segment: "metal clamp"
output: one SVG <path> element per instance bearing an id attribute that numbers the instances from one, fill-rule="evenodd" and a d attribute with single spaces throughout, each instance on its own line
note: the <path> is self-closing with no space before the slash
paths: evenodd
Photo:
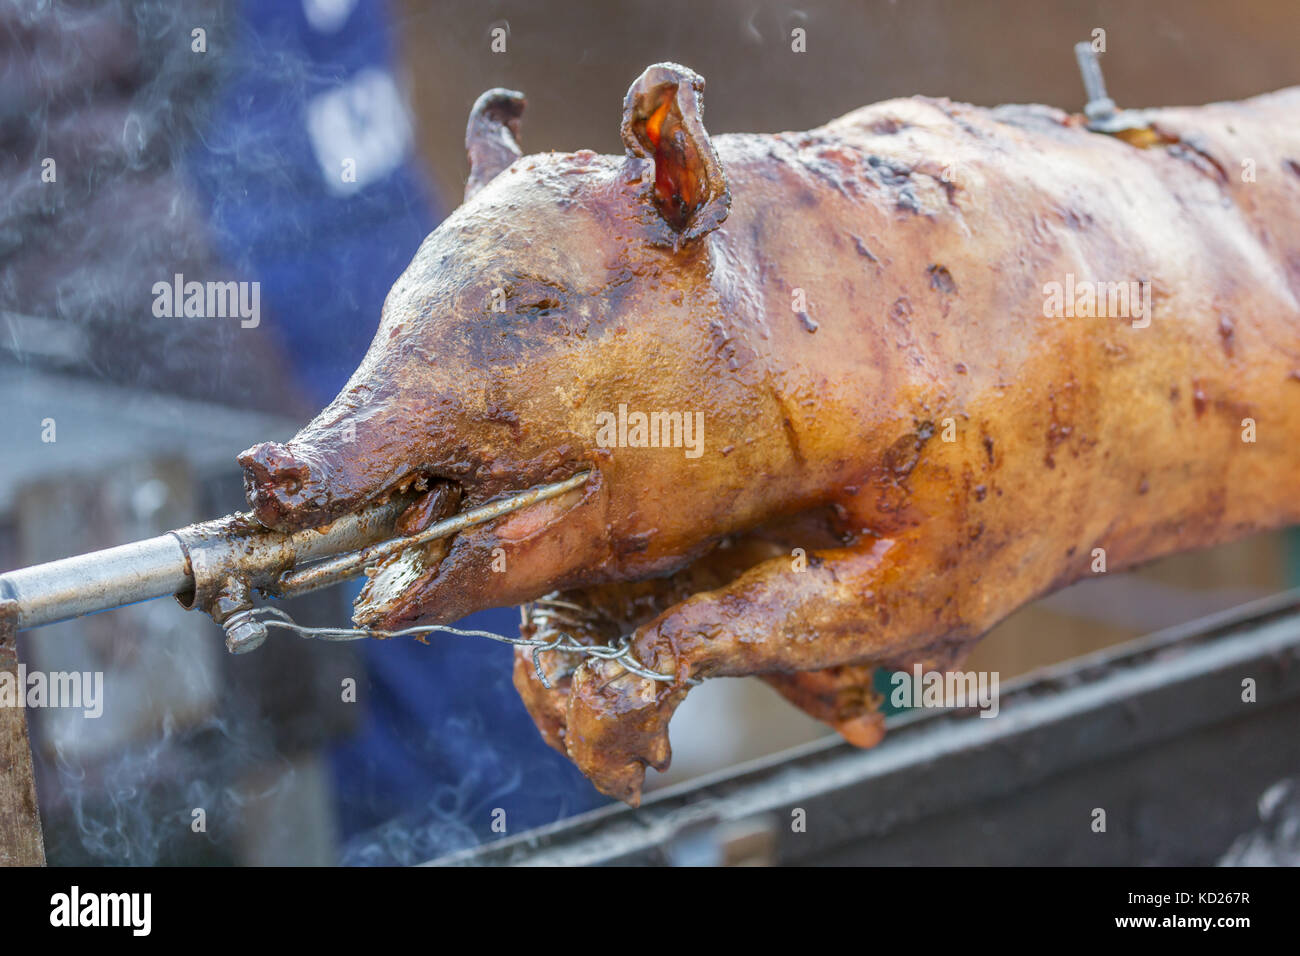
<path id="1" fill-rule="evenodd" d="M 1089 41 L 1076 43 L 1074 50 L 1088 100 L 1083 110 L 1088 119 L 1087 128 L 1095 132 L 1110 134 L 1116 134 L 1131 130 L 1146 129 L 1150 126 L 1148 111 L 1129 109 L 1119 109 L 1107 93 L 1104 79 L 1097 56 Z"/>

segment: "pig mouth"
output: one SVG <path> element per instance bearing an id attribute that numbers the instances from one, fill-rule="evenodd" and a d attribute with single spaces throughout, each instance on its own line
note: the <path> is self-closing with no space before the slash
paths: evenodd
<path id="1" fill-rule="evenodd" d="M 438 522 L 463 515 L 464 486 L 454 480 L 425 478 L 405 481 L 385 496 L 405 495 L 413 488 L 417 493 L 395 522 L 395 540 L 411 538 L 411 546 L 387 553 L 364 568 L 365 584 L 354 602 L 354 622 L 359 626 L 389 631 L 414 622 L 442 618 L 436 600 L 447 560 L 463 537 L 471 534 L 479 543 L 509 545 L 512 541 L 543 534 L 586 498 L 590 487 L 590 480 L 555 497 L 535 501 L 480 524 L 427 541 L 420 535 Z M 538 486 L 504 492 L 476 505 L 508 504 Z M 464 561 L 472 564 L 494 548 L 477 548 Z M 488 572 L 497 568 L 476 568 L 484 579 L 496 577 Z M 569 478 L 585 472 L 594 478 L 594 470 L 583 468 Z"/>
<path id="2" fill-rule="evenodd" d="M 366 582 L 355 602 L 354 622 L 361 626 L 373 626 L 401 608 L 407 595 L 437 572 L 455 537 L 451 535 L 422 545 L 414 544 L 367 566 L 364 571 Z M 404 538 L 415 536 L 433 524 L 454 514 L 463 496 L 463 487 L 459 482 L 421 479 L 412 482 L 408 479 L 380 496 L 381 500 L 408 493 L 412 487 L 419 495 L 401 512 L 394 525 L 395 535 Z"/>
<path id="3" fill-rule="evenodd" d="M 359 515 L 400 502 L 392 538 L 348 556 L 338 556 L 338 575 L 364 573 L 367 579 L 354 605 L 354 622 L 375 631 L 393 631 L 414 623 L 445 624 L 473 610 L 530 599 L 543 574 L 535 552 L 546 547 L 542 539 L 569 509 L 588 499 L 599 484 L 597 469 L 583 456 L 570 457 L 566 463 L 486 461 L 461 456 L 433 465 L 395 464 L 384 481 L 366 481 L 368 469 L 349 459 L 333 459 L 292 444 L 261 443 L 240 454 L 246 493 L 254 517 L 267 528 L 286 533 L 323 526 L 345 515 Z M 496 575 L 492 545 L 518 542 L 534 559 L 524 575 Z M 557 544 L 550 556 L 563 561 L 565 550 Z"/>

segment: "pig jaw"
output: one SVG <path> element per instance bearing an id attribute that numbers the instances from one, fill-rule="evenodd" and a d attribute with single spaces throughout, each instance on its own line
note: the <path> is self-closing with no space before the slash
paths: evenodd
<path id="1" fill-rule="evenodd" d="M 447 624 L 486 607 L 522 604 L 554 589 L 556 580 L 587 576 L 608 560 L 604 533 L 606 500 L 601 480 L 593 470 L 587 484 L 557 498 L 540 502 L 494 521 L 425 547 L 413 547 L 367 571 L 368 580 L 357 600 L 354 619 L 358 625 L 393 631 L 416 624 Z"/>

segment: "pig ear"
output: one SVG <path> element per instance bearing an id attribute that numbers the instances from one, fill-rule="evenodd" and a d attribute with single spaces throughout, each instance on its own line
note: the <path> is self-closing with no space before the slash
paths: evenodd
<path id="1" fill-rule="evenodd" d="M 702 121 L 703 78 L 687 68 L 670 62 L 652 65 L 632 84 L 625 98 L 621 136 L 629 155 L 654 160 L 653 201 L 665 222 L 679 234 L 679 242 L 695 239 L 718 227 L 727 218 L 731 201 L 725 174 Z"/>
<path id="2" fill-rule="evenodd" d="M 524 95 L 516 91 L 496 88 L 487 91 L 478 98 L 471 111 L 466 132 L 466 145 L 471 169 L 464 196 L 467 201 L 496 176 L 522 155 L 517 139 L 520 119 L 526 103 Z"/>

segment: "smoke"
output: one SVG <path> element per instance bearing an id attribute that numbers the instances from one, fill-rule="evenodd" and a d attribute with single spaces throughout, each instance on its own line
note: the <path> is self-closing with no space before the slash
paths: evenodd
<path id="1" fill-rule="evenodd" d="M 1261 826 L 1238 837 L 1217 864 L 1226 867 L 1251 866 L 1270 866 L 1291 867 L 1300 866 L 1300 777 L 1282 779 L 1264 791 L 1257 802 Z"/>
<path id="2" fill-rule="evenodd" d="M 255 143 L 211 135 L 221 92 L 232 80 L 255 69 L 283 81 L 288 96 L 308 81 L 303 56 L 268 50 L 234 16 L 235 3 L 197 0 L 109 0 L 88 6 L 54 0 L 0 4 L 0 143 L 0 358 L 163 392 L 260 408 L 301 408 L 282 372 L 281 345 L 268 333 L 254 334 L 235 323 L 204 319 L 181 321 L 153 315 L 152 286 L 180 274 L 202 281 L 250 281 L 258 279 L 213 226 L 213 212 L 246 201 L 249 178 L 277 165 L 288 172 L 296 163 L 268 136 Z M 230 160 L 212 165 L 225 177 L 196 184 L 191 174 L 195 160 L 215 149 Z"/>
<path id="3" fill-rule="evenodd" d="M 385 821 L 355 834 L 343 845 L 340 860 L 344 865 L 415 865 L 548 824 L 604 802 L 574 766 L 543 742 L 514 689 L 511 678 L 512 650 L 472 639 L 443 638 L 409 648 L 410 657 L 401 656 L 402 647 L 391 648 L 408 670 L 421 669 L 429 681 L 421 693 L 436 695 L 440 706 L 422 717 L 428 724 L 406 723 L 399 727 L 404 753 L 377 758 L 390 768 L 400 762 L 411 770 L 411 786 L 402 793 L 382 771 L 372 777 L 378 788 L 364 806 L 345 807 L 345 818 Z M 517 611 L 486 611 L 467 620 L 466 625 L 505 632 L 507 621 L 517 619 Z M 348 772 L 371 774 L 363 757 L 376 753 L 363 735 L 344 759 Z M 384 642 L 370 650 L 371 658 L 387 649 Z M 370 668 L 382 679 L 386 670 L 382 664 Z"/>
<path id="4" fill-rule="evenodd" d="M 131 744 L 96 760 L 58 747 L 51 758 L 38 759 L 38 778 L 49 863 L 56 865 L 116 865 L 139 866 L 239 862 L 238 847 L 243 841 L 250 804 L 270 799 L 292 784 L 293 767 L 270 746 L 265 729 L 243 716 L 211 716 L 181 731 L 169 714 L 156 738 Z M 248 767 L 268 763 L 286 771 L 271 777 L 272 783 L 250 788 L 241 775 Z"/>
<path id="5" fill-rule="evenodd" d="M 382 57 L 382 7 L 361 3 L 344 31 L 326 43 L 294 33 L 301 5 L 199 0 L 119 0 L 0 2 L 0 376 L 11 363 L 222 403 L 270 409 L 303 418 L 346 379 L 369 340 L 387 290 L 431 225 L 429 205 L 413 173 L 400 169 L 341 199 L 329 196 L 303 126 L 303 105 Z M 322 689 L 314 699 L 296 700 L 313 668 L 272 663 L 269 648 L 252 668 L 268 675 L 261 697 L 282 703 L 272 719 L 259 712 L 259 702 L 231 704 L 232 686 L 222 683 L 219 714 L 179 703 L 196 697 L 177 675 L 191 673 L 154 638 L 166 637 L 175 609 L 158 604 L 143 621 L 131 609 L 72 625 L 88 636 L 78 651 L 107 647 L 148 659 L 128 666 L 149 679 L 124 689 L 117 699 L 133 716 L 110 734 L 111 716 L 93 729 L 33 715 L 33 731 L 45 730 L 46 752 L 37 754 L 38 782 L 51 862 L 137 864 L 247 861 L 239 843 L 253 827 L 288 835 L 295 821 L 268 819 L 269 807 L 297 798 L 305 784 L 298 752 L 318 751 L 341 722 Z M 221 319 L 156 315 L 154 286 L 177 275 L 203 282 L 260 282 L 264 319 L 255 330 Z M 24 564 L 141 536 L 93 533 L 73 507 L 49 506 L 33 536 L 60 551 L 36 558 L 30 540 L 16 563 Z M 111 454 L 82 451 L 78 476 L 83 483 L 116 459 L 138 459 L 157 436 L 137 437 L 126 423 Z M 435 806 L 465 813 L 464 794 L 455 787 L 437 793 Z M 114 681 L 114 661 L 96 666 Z M 326 649 L 303 648 L 320 662 Z M 360 141 L 376 139 L 363 122 Z M 312 58 L 336 50 L 337 62 Z M 212 627 L 191 619 L 190 631 Z"/>
<path id="6" fill-rule="evenodd" d="M 490 828 L 493 811 L 500 809 L 504 812 L 505 826 L 509 827 L 509 810 L 498 805 L 521 787 L 523 771 L 519 766 L 504 767 L 489 753 L 485 753 L 482 764 L 470 768 L 454 782 L 437 782 L 424 805 L 383 824 L 374 830 L 350 841 L 343 848 L 340 863 L 347 866 L 416 865 L 444 855 L 479 845 Z M 446 733 L 476 732 L 469 727 L 446 727 Z"/>

